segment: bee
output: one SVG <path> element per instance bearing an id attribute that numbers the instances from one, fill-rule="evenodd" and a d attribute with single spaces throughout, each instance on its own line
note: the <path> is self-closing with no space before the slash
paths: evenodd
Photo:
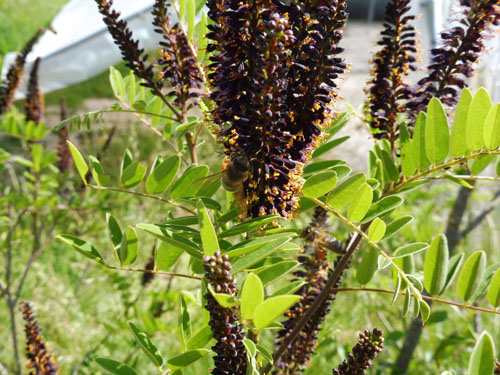
<path id="1" fill-rule="evenodd" d="M 222 168 L 223 175 L 221 181 L 223 188 L 231 192 L 236 193 L 242 191 L 244 182 L 250 174 L 251 170 L 251 165 L 249 160 L 247 156 L 241 153 L 235 153 L 230 156 L 225 158 Z"/>
<path id="2" fill-rule="evenodd" d="M 325 251 L 331 251 L 337 254 L 341 255 L 345 254 L 346 250 L 344 244 L 339 240 L 327 234 L 327 232 L 320 227 L 306 226 L 301 234 L 301 238 L 306 242 L 310 244 L 315 250 L 324 255 Z"/>

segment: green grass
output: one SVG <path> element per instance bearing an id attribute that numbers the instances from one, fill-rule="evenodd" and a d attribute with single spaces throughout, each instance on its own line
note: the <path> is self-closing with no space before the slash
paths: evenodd
<path id="1" fill-rule="evenodd" d="M 49 1 L 33 0 L 2 0 L 0 3 L 0 64 L 2 64 L 4 56 L 7 52 L 20 50 L 39 27 L 48 25 L 53 18 L 69 0 L 53 0 Z M 49 93 L 45 97 L 47 106 L 54 105 L 59 105 L 61 96 L 66 96 L 69 109 L 74 109 L 80 107 L 84 100 L 88 98 L 110 98 L 114 96 L 108 81 L 108 71 L 106 71 L 87 81 L 59 90 Z M 123 72 L 127 71 L 122 64 L 118 68 Z"/>

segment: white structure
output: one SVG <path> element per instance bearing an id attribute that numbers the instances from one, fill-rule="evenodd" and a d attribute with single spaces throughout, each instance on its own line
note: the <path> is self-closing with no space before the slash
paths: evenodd
<path id="1" fill-rule="evenodd" d="M 71 0 L 54 19 L 51 26 L 57 31 L 57 35 L 47 30 L 42 36 L 28 57 L 25 72 L 29 72 L 34 61 L 38 57 L 42 58 L 39 70 L 39 75 L 43 92 L 47 93 L 91 78 L 121 61 L 121 55 L 119 49 L 115 46 L 103 20 L 97 9 L 97 4 L 92 0 Z M 135 38 L 140 40 L 140 46 L 146 50 L 151 50 L 157 46 L 159 35 L 154 33 L 152 23 L 153 17 L 149 14 L 155 0 L 114 0 L 114 8 L 120 11 L 123 19 L 127 20 Z M 2 77 L 5 77 L 9 67 L 15 59 L 16 53 L 8 53 L 5 57 L 2 69 Z M 27 80 L 25 75 L 24 84 L 17 93 L 16 98 L 22 98 L 25 94 L 25 85 Z"/>
<path id="2" fill-rule="evenodd" d="M 97 5 L 94 0 L 71 0 L 53 20 L 52 26 L 57 31 L 57 35 L 49 31 L 45 32 L 28 57 L 26 71 L 30 71 L 36 57 L 42 57 L 39 73 L 42 89 L 45 93 L 87 80 L 106 70 L 110 65 L 114 65 L 122 61 L 119 49 L 115 46 L 97 9 Z M 437 41 L 439 31 L 443 30 L 454 7 L 459 4 L 459 0 L 413 0 L 413 13 L 423 15 L 415 24 L 422 33 L 424 50 L 428 52 Z M 152 50 L 158 46 L 159 35 L 154 33 L 152 23 L 153 18 L 150 13 L 155 0 L 114 0 L 114 8 L 120 11 L 123 19 L 127 20 L 135 39 L 139 39 L 141 48 Z M 488 89 L 494 100 L 500 101 L 500 80 L 491 79 L 497 77 L 500 70 L 500 38 L 496 38 L 487 43 L 493 51 L 488 55 L 484 56 L 474 86 L 483 86 Z M 350 0 L 354 6 L 372 8 L 380 6 L 381 0 Z M 4 77 L 10 65 L 15 59 L 16 53 L 8 53 L 5 58 L 1 76 Z M 24 98 L 25 88 L 24 85 L 17 93 L 16 98 Z M 172 14 L 172 23 L 177 21 Z M 424 62 L 428 61 L 425 55 Z"/>

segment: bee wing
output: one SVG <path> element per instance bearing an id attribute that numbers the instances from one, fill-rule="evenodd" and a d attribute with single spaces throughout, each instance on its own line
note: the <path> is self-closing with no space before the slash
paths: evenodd
<path id="1" fill-rule="evenodd" d="M 202 178 L 196 179 L 192 184 L 200 187 L 197 191 L 202 195 L 203 195 L 207 192 L 212 191 L 213 187 L 215 191 L 219 188 L 217 186 L 215 189 L 215 184 L 220 181 L 221 178 L 225 172 L 223 171 L 222 171 Z M 213 195 L 214 191 L 209 195 Z"/>

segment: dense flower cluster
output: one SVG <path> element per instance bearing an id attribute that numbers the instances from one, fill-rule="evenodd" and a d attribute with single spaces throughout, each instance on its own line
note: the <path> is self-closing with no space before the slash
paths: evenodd
<path id="1" fill-rule="evenodd" d="M 156 79 L 153 67 L 148 62 L 148 56 L 144 54 L 144 50 L 139 47 L 139 42 L 132 38 L 132 33 L 128 26 L 126 21 L 120 19 L 120 13 L 112 9 L 113 0 L 96 0 L 99 12 L 103 15 L 103 19 L 110 33 L 121 52 L 125 65 L 133 71 L 135 75 L 145 81 L 144 86 L 150 88 L 155 92 L 160 92 L 162 86 L 162 82 Z"/>
<path id="2" fill-rule="evenodd" d="M 360 337 L 359 341 L 352 349 L 352 353 L 348 353 L 348 359 L 338 366 L 338 369 L 333 368 L 332 375 L 364 375 L 366 370 L 372 365 L 372 360 L 382 351 L 384 340 L 382 336 L 383 332 L 376 328 L 371 332 L 365 329 L 364 333 L 360 333 Z"/>
<path id="3" fill-rule="evenodd" d="M 407 15 L 410 9 L 410 0 L 392 0 L 386 7 L 386 13 L 384 27 L 381 33 L 382 37 L 378 44 L 383 48 L 375 54 L 371 74 L 373 78 L 369 81 L 367 110 L 370 116 L 369 121 L 376 138 L 388 138 L 393 144 L 398 136 L 398 128 L 396 124 L 396 117 L 398 113 L 403 112 L 403 105 L 410 96 L 408 84 L 404 79 L 410 72 L 417 69 L 416 62 L 420 59 L 417 54 L 419 41 L 415 39 L 417 32 L 410 22 L 415 19 L 415 16 Z"/>
<path id="4" fill-rule="evenodd" d="M 244 347 L 243 340 L 244 336 L 243 327 L 239 322 L 237 317 L 230 309 L 220 306 L 210 292 L 205 295 L 208 304 L 204 307 L 210 312 L 210 324 L 216 344 L 212 348 L 217 355 L 213 358 L 215 366 L 211 373 L 215 375 L 246 375 L 247 364 L 246 359 L 246 351 Z M 212 256 L 205 256 L 203 260 L 206 273 L 205 276 L 216 293 L 222 293 L 236 295 L 237 289 L 235 282 L 230 273 L 231 265 L 228 261 L 227 255 L 223 255 L 218 251 Z"/>
<path id="5" fill-rule="evenodd" d="M 41 59 L 37 58 L 35 61 L 31 71 L 28 85 L 28 89 L 24 104 L 27 121 L 32 121 L 36 124 L 40 123 L 42 120 L 44 108 L 44 102 L 43 95 L 40 89 L 39 85 L 38 72 L 39 66 Z"/>
<path id="6" fill-rule="evenodd" d="M 460 89 L 466 86 L 465 79 L 471 77 L 474 72 L 474 66 L 484 49 L 484 39 L 488 36 L 492 26 L 497 26 L 500 22 L 500 0 L 462 0 L 461 4 L 465 7 L 463 15 L 459 20 L 458 25 L 441 33 L 442 46 L 432 50 L 432 60 L 429 66 L 427 75 L 418 82 L 414 99 L 407 104 L 415 117 L 419 111 L 424 110 L 432 97 L 439 97 L 443 103 L 453 107 L 457 102 Z"/>
<path id="7" fill-rule="evenodd" d="M 54 359 L 47 346 L 44 339 L 30 303 L 23 300 L 20 305 L 20 309 L 23 315 L 23 318 L 25 322 L 26 342 L 26 354 L 28 361 L 28 368 L 31 369 L 29 375 L 56 375 L 58 372 L 58 368 L 55 364 Z"/>
<path id="8" fill-rule="evenodd" d="M 142 275 L 141 279 L 141 283 L 144 287 L 145 286 L 152 282 L 155 278 L 156 274 L 152 272 L 153 271 L 155 267 L 155 246 L 153 246 L 151 253 L 151 254 L 145 267 L 145 271 L 152 271 L 151 272 L 144 272 Z"/>
<path id="9" fill-rule="evenodd" d="M 44 29 L 40 28 L 32 38 L 27 43 L 16 57 L 15 61 L 9 69 L 5 80 L 0 87 L 0 115 L 9 108 L 14 98 L 15 93 L 20 85 L 23 68 L 26 62 L 26 58 L 31 51 L 34 45 L 43 33 Z"/>
<path id="10" fill-rule="evenodd" d="M 190 99 L 199 97 L 202 82 L 202 78 L 199 70 L 196 64 L 196 58 L 185 35 L 180 29 L 179 24 L 176 24 L 171 28 L 165 0 L 156 0 L 153 9 L 155 31 L 163 36 L 163 40 L 159 43 L 163 48 L 159 50 L 160 56 L 157 62 L 161 69 L 159 73 L 161 79 L 166 81 L 172 89 L 167 96 L 173 96 L 175 105 L 182 109 L 182 113 L 186 111 L 197 103 L 192 101 L 188 103 Z"/>
<path id="11" fill-rule="evenodd" d="M 243 190 L 234 196 L 250 217 L 270 214 L 278 214 L 289 219 L 294 216 L 301 187 L 300 177 L 304 165 L 322 137 L 322 128 L 333 115 L 332 107 L 337 97 L 334 80 L 346 70 L 346 64 L 337 56 L 343 50 L 336 46 L 341 39 L 346 18 L 346 0 L 322 0 L 314 2 L 293 2 L 289 6 L 278 1 L 258 0 L 247 2 L 208 0 L 209 18 L 214 21 L 207 36 L 213 42 L 206 48 L 212 52 L 209 77 L 213 90 L 210 97 L 214 101 L 213 120 L 220 128 L 218 135 L 224 144 L 226 155 L 244 155 L 248 158 L 251 168 L 248 178 L 243 182 Z"/>
<path id="12" fill-rule="evenodd" d="M 68 138 L 68 129 L 66 125 L 59 130 L 58 136 L 57 149 L 58 155 L 58 159 L 57 164 L 58 170 L 62 173 L 64 173 L 71 170 L 73 159 L 67 142 Z M 61 102 L 60 106 L 61 110 L 60 117 L 61 121 L 67 120 L 68 114 L 67 109 L 66 98 L 61 96 Z"/>
<path id="13" fill-rule="evenodd" d="M 296 293 L 301 296 L 301 300 L 289 309 L 286 313 L 287 320 L 283 322 L 283 329 L 279 331 L 278 347 L 283 342 L 309 307 L 322 291 L 332 271 L 329 267 L 328 261 L 324 256 L 317 256 L 323 252 L 312 243 L 304 246 L 304 255 L 298 256 L 302 269 L 293 273 L 297 278 L 308 282 Z M 326 316 L 330 311 L 331 306 L 336 296 L 335 288 L 339 288 L 342 282 L 341 276 L 320 308 L 306 324 L 298 336 L 288 348 L 276 365 L 277 369 L 273 374 L 280 375 L 292 375 L 301 373 L 305 370 L 317 345 L 317 340 L 319 332 Z M 328 225 L 328 214 L 323 208 L 317 207 L 311 226 L 326 229 Z M 335 266 L 339 260 L 337 259 Z"/>

